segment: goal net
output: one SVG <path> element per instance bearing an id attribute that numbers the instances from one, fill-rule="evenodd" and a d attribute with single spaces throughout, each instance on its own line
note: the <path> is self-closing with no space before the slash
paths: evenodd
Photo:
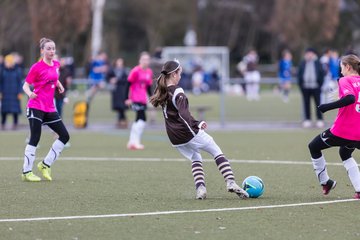
<path id="1" fill-rule="evenodd" d="M 176 59 L 178 59 L 182 65 L 184 74 L 190 76 L 200 67 L 204 73 L 205 76 L 213 77 L 217 77 L 218 90 L 221 90 L 224 83 L 228 81 L 229 77 L 229 51 L 227 47 L 183 47 L 177 46 L 175 47 L 164 47 L 163 49 L 162 56 L 165 61 Z"/>

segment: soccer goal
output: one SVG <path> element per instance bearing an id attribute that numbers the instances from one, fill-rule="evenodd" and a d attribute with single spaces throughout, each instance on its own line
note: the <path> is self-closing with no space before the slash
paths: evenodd
<path id="1" fill-rule="evenodd" d="M 184 74 L 190 76 L 200 67 L 206 76 L 209 76 L 216 79 L 216 85 L 221 94 L 220 111 L 220 120 L 221 124 L 224 124 L 225 118 L 224 90 L 224 86 L 226 85 L 229 80 L 229 49 L 226 47 L 211 46 L 207 47 L 184 47 L 176 46 L 174 47 L 164 47 L 163 49 L 162 56 L 165 61 L 176 59 L 180 61 L 181 65 L 182 65 Z"/>
<path id="2" fill-rule="evenodd" d="M 192 72 L 195 66 L 201 66 L 205 72 L 217 72 L 222 80 L 228 80 L 229 76 L 229 51 L 227 47 L 163 47 L 162 57 L 166 60 L 172 60 L 175 58 L 179 60 L 185 72 Z"/>

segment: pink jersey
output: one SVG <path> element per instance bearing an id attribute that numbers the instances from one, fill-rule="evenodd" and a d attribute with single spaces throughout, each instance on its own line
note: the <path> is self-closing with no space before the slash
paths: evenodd
<path id="1" fill-rule="evenodd" d="M 339 98 L 349 95 L 354 95 L 356 99 L 356 102 L 352 104 L 345 107 L 340 108 L 334 123 L 330 130 L 333 134 L 339 137 L 350 140 L 360 141 L 360 80 L 360 76 L 348 76 L 342 77 L 339 81 Z"/>
<path id="2" fill-rule="evenodd" d="M 129 99 L 133 102 L 138 103 L 147 104 L 148 99 L 147 98 L 147 88 L 152 85 L 152 76 L 153 74 L 151 68 L 143 69 L 139 66 L 135 66 L 131 71 L 129 75 L 128 80 L 131 84 L 129 94 Z"/>
<path id="3" fill-rule="evenodd" d="M 59 73 L 60 63 L 57 61 L 53 61 L 53 66 L 48 65 L 42 60 L 34 64 L 31 68 L 25 80 L 28 84 L 33 85 L 34 89 L 33 92 L 38 96 L 33 99 L 29 99 L 27 106 L 28 108 L 32 108 L 40 110 L 46 112 L 56 112 L 56 109 L 54 105 L 54 95 L 58 78 L 59 78 Z"/>

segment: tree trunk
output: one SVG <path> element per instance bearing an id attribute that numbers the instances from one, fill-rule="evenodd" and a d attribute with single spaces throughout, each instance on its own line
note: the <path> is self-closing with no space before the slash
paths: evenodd
<path id="1" fill-rule="evenodd" d="M 95 56 L 101 50 L 102 44 L 102 39 L 103 19 L 103 13 L 105 2 L 107 0 L 92 0 L 93 19 L 92 22 L 92 41 L 91 48 L 92 56 Z"/>

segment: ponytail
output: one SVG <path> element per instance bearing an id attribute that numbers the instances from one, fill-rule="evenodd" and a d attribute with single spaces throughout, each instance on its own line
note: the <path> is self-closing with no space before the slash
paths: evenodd
<path id="1" fill-rule="evenodd" d="M 168 97 L 168 92 L 167 87 L 166 80 L 168 76 L 165 74 L 162 72 L 158 78 L 156 88 L 155 88 L 153 96 L 150 97 L 150 102 L 154 107 L 163 106 L 164 106 L 166 101 Z"/>
<path id="2" fill-rule="evenodd" d="M 155 107 L 162 106 L 162 108 L 165 104 L 167 100 L 169 95 L 167 87 L 167 80 L 171 75 L 169 74 L 176 72 L 180 69 L 180 63 L 176 60 L 173 61 L 169 61 L 165 63 L 163 67 L 160 75 L 157 80 L 157 85 L 154 91 L 153 97 L 152 95 L 149 102 Z"/>

